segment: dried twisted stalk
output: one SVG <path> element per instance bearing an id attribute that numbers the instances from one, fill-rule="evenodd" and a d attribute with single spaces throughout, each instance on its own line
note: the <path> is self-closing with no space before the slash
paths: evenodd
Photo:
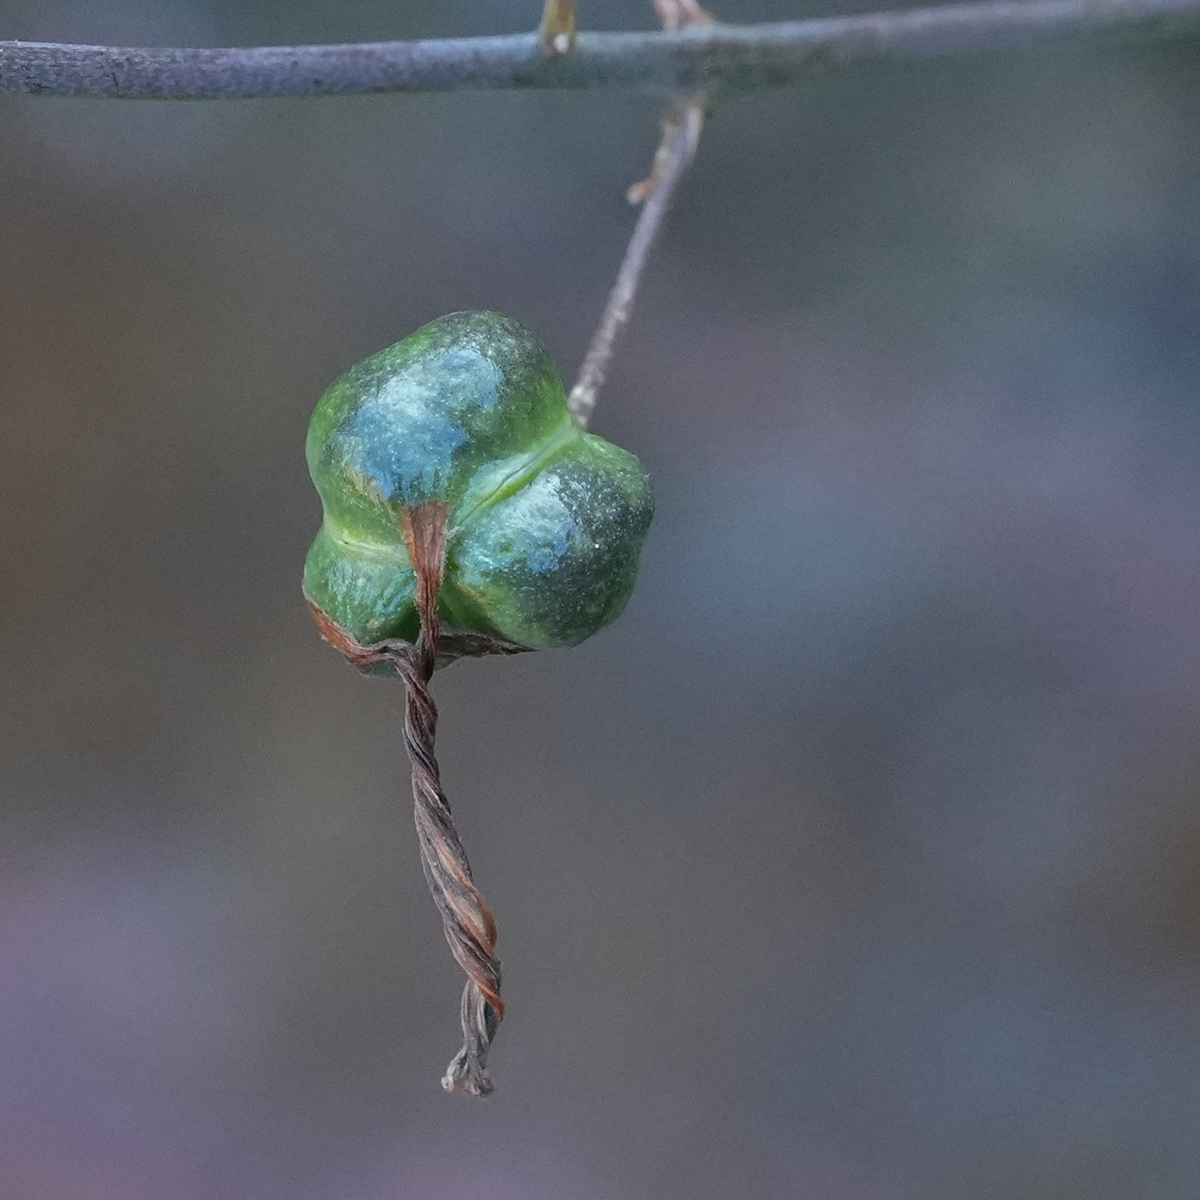
<path id="1" fill-rule="evenodd" d="M 497 933 L 495 920 L 474 882 L 441 781 L 434 748 L 438 712 L 428 686 L 436 667 L 439 630 L 436 603 L 443 575 L 450 505 L 434 500 L 404 512 L 404 536 L 417 577 L 416 604 L 422 626 L 413 653 L 397 658 L 396 667 L 406 683 L 405 743 L 411 761 L 415 820 L 426 880 L 443 920 L 444 932 L 456 960 L 468 976 L 460 1005 L 464 1044 L 447 1069 L 441 1084 L 449 1091 L 459 1087 L 468 1095 L 484 1096 L 494 1089 L 486 1064 L 489 1047 L 503 1015 L 500 962 L 495 952 Z"/>
<path id="2" fill-rule="evenodd" d="M 434 748 L 437 710 L 428 687 L 434 661 L 423 630 L 413 656 L 397 660 L 396 666 L 406 685 L 405 743 L 411 761 L 415 819 L 425 877 L 442 918 L 445 935 L 456 960 L 468 976 L 461 999 L 461 1021 L 464 1043 L 447 1068 L 441 1084 L 448 1092 L 460 1088 L 467 1095 L 484 1096 L 492 1092 L 494 1086 L 486 1065 L 489 1049 L 505 1010 L 500 994 L 501 966 L 495 951 L 497 932 L 494 918 L 474 882 L 440 779 Z"/>
<path id="3" fill-rule="evenodd" d="M 402 511 L 402 530 L 417 577 L 416 604 L 422 626 L 415 644 L 397 638 L 367 646 L 361 645 L 314 605 L 312 610 L 321 635 L 362 671 L 393 670 L 406 685 L 405 744 L 412 766 L 414 815 L 426 881 L 443 920 L 444 933 L 453 955 L 468 977 L 460 1003 L 464 1045 L 451 1061 L 441 1082 L 444 1088 L 479 1097 L 492 1093 L 493 1083 L 487 1068 L 488 1053 L 505 1009 L 500 995 L 501 967 L 496 953 L 497 927 L 487 903 L 473 881 L 472 872 L 442 786 L 435 748 L 437 709 L 428 685 L 437 666 L 463 656 L 520 653 L 528 648 L 480 635 L 440 629 L 436 605 L 444 568 L 450 505 L 436 500 Z"/>

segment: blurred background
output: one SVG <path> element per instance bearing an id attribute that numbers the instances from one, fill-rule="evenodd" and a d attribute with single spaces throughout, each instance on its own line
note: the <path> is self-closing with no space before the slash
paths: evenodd
<path id="1" fill-rule="evenodd" d="M 493 1055 L 498 1093 L 482 1105 L 442 1093 L 437 1080 L 458 1043 L 459 978 L 422 879 L 411 820 L 398 684 L 362 679 L 317 639 L 299 594 L 300 567 L 320 514 L 303 462 L 303 433 L 316 398 L 343 369 L 445 311 L 493 306 L 531 325 L 572 379 L 633 226 L 624 190 L 649 170 L 663 98 L 636 94 L 480 94 L 168 103 L 0 97 L 0 1200 L 715 1200 L 775 1196 L 841 1200 L 1192 1198 L 1200 1164 L 1200 80 L 1196 41 L 1105 53 L 1065 47 L 848 76 L 719 104 L 675 204 L 593 425 L 641 456 L 657 480 L 658 508 L 637 592 L 620 622 L 574 651 L 457 665 L 437 679 L 443 773 L 476 874 L 499 919 L 509 1013 Z M 0 2 L 2 38 L 144 45 L 293 43 L 519 31 L 537 23 L 535 0 Z M 712 0 L 727 21 L 781 19 L 871 7 L 804 1 Z M 586 28 L 654 28 L 643 0 L 584 0 Z"/>

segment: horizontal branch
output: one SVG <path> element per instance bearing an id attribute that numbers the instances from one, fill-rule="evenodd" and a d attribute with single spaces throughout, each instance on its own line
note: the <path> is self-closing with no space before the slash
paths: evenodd
<path id="1" fill-rule="evenodd" d="M 992 0 L 984 3 L 749 26 L 713 24 L 674 33 L 579 33 L 575 53 L 563 58 L 547 58 L 536 34 L 386 43 L 221 49 L 141 49 L 0 41 L 0 91 L 145 98 L 245 97 L 289 94 L 470 89 L 630 87 L 694 91 L 748 91 L 796 84 L 821 69 L 864 63 L 904 62 L 1080 36 L 1114 36 L 1140 39 L 1182 36 L 1200 30 L 1200 0 Z"/>

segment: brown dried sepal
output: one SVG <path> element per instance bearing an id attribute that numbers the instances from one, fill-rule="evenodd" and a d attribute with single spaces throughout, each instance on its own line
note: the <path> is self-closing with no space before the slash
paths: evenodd
<path id="1" fill-rule="evenodd" d="M 432 653 L 436 654 L 438 635 L 437 597 L 443 577 L 450 505 L 443 501 L 429 501 L 415 507 L 402 509 L 400 520 L 402 534 L 417 577 L 415 601 L 421 624 L 421 637 Z"/>
<path id="2" fill-rule="evenodd" d="M 343 655 L 351 665 L 368 674 L 381 665 L 395 666 L 398 659 L 411 659 L 415 653 L 415 645 L 402 639 L 389 639 L 367 645 L 361 644 L 305 596 L 321 638 Z M 460 658 L 500 655 L 509 656 L 533 651 L 531 647 L 509 642 L 478 632 L 462 630 L 446 624 L 439 624 L 437 651 L 437 667 L 443 667 Z"/>

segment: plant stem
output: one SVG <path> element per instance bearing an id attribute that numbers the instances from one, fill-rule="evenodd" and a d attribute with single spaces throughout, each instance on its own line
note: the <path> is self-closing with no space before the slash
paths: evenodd
<path id="1" fill-rule="evenodd" d="M 1148 39 L 1186 36 L 1200 30 L 1200 0 L 992 0 L 982 3 L 748 26 L 698 24 L 676 32 L 578 33 L 573 54 L 547 58 L 538 34 L 362 44 L 214 49 L 142 49 L 0 41 L 0 91 L 145 98 L 200 98 L 389 91 L 537 88 L 641 87 L 673 91 L 756 91 L 800 83 L 819 71 L 865 63 L 906 62 L 1087 35 Z"/>
<path id="2" fill-rule="evenodd" d="M 694 155 L 703 125 L 704 105 L 702 97 L 681 97 L 678 113 L 667 123 L 651 176 L 630 190 L 630 198 L 645 200 L 597 330 L 588 349 L 577 380 L 568 397 L 568 407 L 579 426 L 586 427 L 596 404 L 598 391 L 605 378 L 617 333 L 629 318 L 642 272 L 677 183 Z"/>

